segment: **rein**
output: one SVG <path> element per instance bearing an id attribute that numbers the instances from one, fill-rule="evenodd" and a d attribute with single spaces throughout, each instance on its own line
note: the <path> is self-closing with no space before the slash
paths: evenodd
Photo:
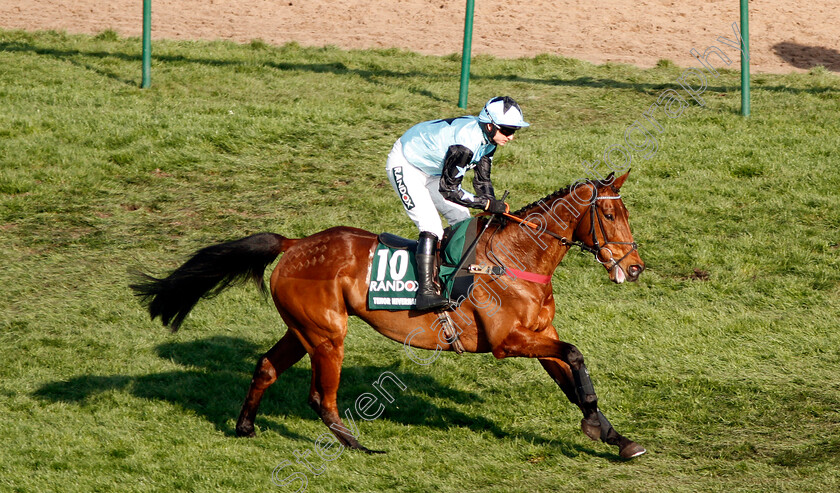
<path id="1" fill-rule="evenodd" d="M 597 214 L 597 200 L 607 200 L 620 199 L 621 195 L 611 196 L 598 196 L 597 188 L 593 188 L 593 196 L 588 206 L 590 214 L 590 233 L 592 240 L 592 246 L 587 245 L 579 240 L 571 240 L 546 229 L 542 229 L 535 224 L 508 213 L 502 213 L 503 216 L 514 221 L 529 227 L 540 233 L 545 233 L 561 242 L 565 246 L 577 246 L 582 250 L 593 254 L 596 260 L 603 265 L 608 266 L 608 270 L 612 270 L 625 258 L 633 252 L 637 250 L 637 244 L 633 242 L 608 241 L 601 216 Z M 630 245 L 633 247 L 623 256 L 616 261 L 612 252 L 606 245 Z M 596 232 L 596 221 L 605 241 L 602 245 L 598 240 Z M 609 258 L 602 261 L 600 253 L 605 250 L 609 253 Z"/>

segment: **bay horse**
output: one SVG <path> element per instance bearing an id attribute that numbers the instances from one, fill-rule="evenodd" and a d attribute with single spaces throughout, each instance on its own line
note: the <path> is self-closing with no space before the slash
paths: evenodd
<path id="1" fill-rule="evenodd" d="M 283 253 L 270 278 L 270 294 L 288 329 L 279 341 L 260 357 L 235 427 L 238 436 L 255 437 L 254 422 L 263 393 L 282 373 L 308 354 L 311 360 L 312 378 L 308 402 L 341 445 L 370 453 L 345 426 L 338 411 L 337 397 L 349 316 L 357 316 L 386 337 L 405 344 L 406 349 L 453 350 L 453 339 L 441 337 L 440 330 L 415 330 L 419 327 L 435 327 L 440 315 L 432 312 L 368 310 L 367 299 L 371 263 L 378 241 L 376 234 L 350 227 L 335 227 L 296 240 L 273 233 L 262 233 L 201 249 L 164 279 L 144 275 L 131 287 L 147 306 L 152 319 L 158 317 L 175 332 L 199 300 L 219 293 L 233 283 L 251 280 L 264 290 L 264 269 Z M 580 181 L 493 222 L 479 239 L 476 250 L 476 263 L 497 268 L 477 275 L 469 296 L 458 306 L 460 342 L 468 353 L 492 353 L 496 358 L 517 357 L 536 358 L 569 399 L 582 410 L 581 428 L 588 437 L 619 447 L 620 458 L 628 459 L 647 452 L 643 447 L 618 433 L 597 406 L 598 400 L 580 351 L 572 344 L 561 341 L 552 323 L 556 312 L 550 277 L 569 249 L 576 245 L 594 254 L 613 282 L 636 281 L 644 268 L 628 223 L 628 214 L 619 193 L 630 171 L 619 177 L 612 175 L 597 181 Z M 492 311 L 487 309 L 490 299 L 496 301 Z M 509 275 L 500 275 L 502 265 Z"/>

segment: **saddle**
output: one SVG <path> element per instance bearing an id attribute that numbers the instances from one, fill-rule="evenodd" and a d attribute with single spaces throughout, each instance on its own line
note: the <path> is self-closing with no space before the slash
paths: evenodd
<path id="1" fill-rule="evenodd" d="M 406 238 L 386 232 L 384 232 L 378 235 L 378 239 L 380 243 L 390 248 L 402 250 L 416 251 L 418 242 L 419 241 Z M 451 228 L 447 228 L 448 231 Z M 445 233 L 444 237 L 446 237 Z"/>

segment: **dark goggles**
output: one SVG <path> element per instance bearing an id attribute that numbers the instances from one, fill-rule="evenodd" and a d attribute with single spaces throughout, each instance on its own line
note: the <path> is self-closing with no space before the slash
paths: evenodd
<path id="1" fill-rule="evenodd" d="M 494 123 L 494 125 L 499 132 L 505 136 L 510 136 L 514 134 L 518 129 L 518 127 L 504 126 L 498 125 Z"/>

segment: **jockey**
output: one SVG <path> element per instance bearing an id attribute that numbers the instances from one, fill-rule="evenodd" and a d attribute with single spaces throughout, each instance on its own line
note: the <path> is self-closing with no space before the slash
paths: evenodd
<path id="1" fill-rule="evenodd" d="M 448 301 L 437 293 L 435 266 L 438 242 L 444 233 L 439 213 L 452 225 L 470 218 L 468 207 L 496 213 L 509 212 L 509 205 L 496 198 L 490 178 L 492 161 L 497 146 L 503 146 L 513 139 L 515 130 L 530 126 L 524 119 L 520 107 L 512 98 L 506 96 L 492 98 L 484 106 L 479 115 L 422 122 L 409 129 L 394 145 L 388 156 L 386 168 L 389 180 L 400 198 L 407 214 L 417 226 L 420 232 L 416 254 L 419 287 L 416 299 L 416 310 L 438 309 L 447 305 Z M 475 195 L 462 189 L 461 185 L 465 172 L 474 169 L 473 187 Z"/>

